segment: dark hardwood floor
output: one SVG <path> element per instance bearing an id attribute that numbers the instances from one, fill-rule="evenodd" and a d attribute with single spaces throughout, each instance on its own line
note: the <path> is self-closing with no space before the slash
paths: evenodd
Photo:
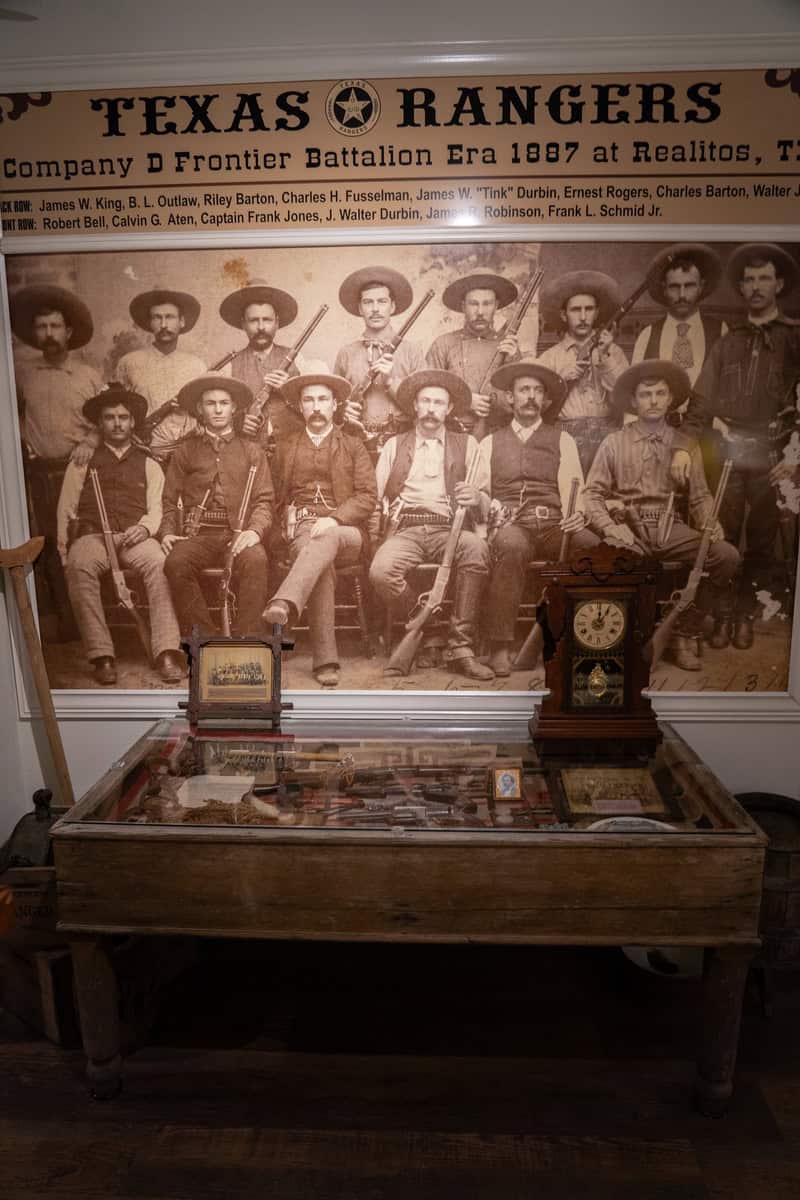
<path id="1" fill-rule="evenodd" d="M 755 988 L 749 989 L 744 1017 L 737 1093 L 728 1116 L 710 1121 L 691 1109 L 690 1089 L 697 1036 L 698 982 L 656 977 L 640 970 L 614 949 L 571 950 L 500 947 L 207 942 L 199 944 L 195 960 L 160 995 L 155 1025 L 126 1061 L 124 1093 L 112 1103 L 93 1103 L 84 1092 L 82 1055 L 38 1039 L 8 1013 L 0 1015 L 0 1197 L 4 1200 L 113 1200 L 187 1200 L 257 1198 L 267 1200 L 612 1200 L 796 1200 L 800 1195 L 800 973 L 775 974 L 772 1017 L 764 1019 Z"/>

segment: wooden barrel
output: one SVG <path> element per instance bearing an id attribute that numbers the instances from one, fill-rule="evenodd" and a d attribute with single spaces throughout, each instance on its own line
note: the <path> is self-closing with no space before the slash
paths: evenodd
<path id="1" fill-rule="evenodd" d="M 800 801 L 779 794 L 763 793 L 746 793 L 737 795 L 736 799 L 758 824 L 770 840 L 766 851 L 760 923 L 762 946 L 757 962 L 764 966 L 794 968 L 800 967 Z"/>

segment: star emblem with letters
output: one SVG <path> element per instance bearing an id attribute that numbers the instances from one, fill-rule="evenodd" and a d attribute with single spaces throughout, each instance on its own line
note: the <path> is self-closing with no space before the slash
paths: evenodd
<path id="1" fill-rule="evenodd" d="M 330 124 L 338 133 L 350 136 L 361 136 L 374 126 L 380 114 L 380 98 L 376 90 L 368 81 L 357 79 L 339 81 L 329 92 L 325 107 L 326 115 Z"/>

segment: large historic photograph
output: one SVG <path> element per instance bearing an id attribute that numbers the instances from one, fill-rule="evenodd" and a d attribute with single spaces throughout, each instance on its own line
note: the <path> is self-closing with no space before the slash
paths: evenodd
<path id="1" fill-rule="evenodd" d="M 40 624 L 52 687 L 138 689 L 186 686 L 181 640 L 196 624 L 202 634 L 261 636 L 275 622 L 292 629 L 297 648 L 284 664 L 284 686 L 293 689 L 527 690 L 544 686 L 536 613 L 541 565 L 608 543 L 663 562 L 661 617 L 670 631 L 652 671 L 652 688 L 671 691 L 781 691 L 787 688 L 800 504 L 800 253 L 792 244 L 605 242 L 430 244 L 58 254 L 6 258 L 29 523 L 47 542 L 35 573 Z M 597 637 L 613 617 L 599 613 Z"/>

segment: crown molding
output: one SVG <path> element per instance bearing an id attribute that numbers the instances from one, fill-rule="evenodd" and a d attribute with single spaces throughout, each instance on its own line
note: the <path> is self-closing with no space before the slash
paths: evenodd
<path id="1" fill-rule="evenodd" d="M 378 42 L 371 44 L 334 43 L 216 49 L 91 54 L 0 59 L 4 87 L 12 91 L 77 90 L 107 85 L 116 89 L 163 84 L 325 79 L 357 74 L 377 78 L 413 75 L 457 75 L 465 70 L 489 75 L 501 72 L 540 73 L 592 72 L 620 69 L 636 70 L 729 69 L 792 66 L 800 59 L 800 32 L 785 34 L 733 34 L 569 37 L 503 40 L 494 42 Z"/>

